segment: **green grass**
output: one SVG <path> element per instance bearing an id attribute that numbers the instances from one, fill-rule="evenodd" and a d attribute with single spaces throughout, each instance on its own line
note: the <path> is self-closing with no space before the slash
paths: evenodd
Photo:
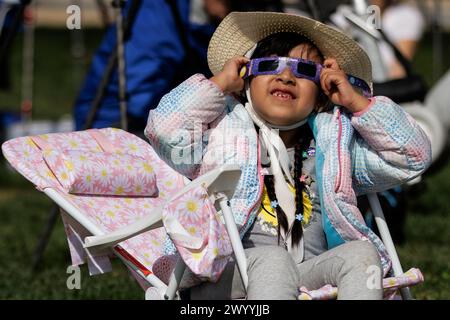
<path id="1" fill-rule="evenodd" d="M 79 59 L 73 59 L 71 53 L 71 33 L 67 30 L 43 29 L 37 29 L 36 34 L 34 68 L 35 75 L 34 84 L 33 118 L 38 119 L 50 119 L 55 120 L 66 114 L 71 114 L 74 101 L 79 91 L 93 54 L 100 43 L 103 34 L 103 30 L 91 29 L 83 30 L 85 39 L 86 55 Z M 0 111 L 7 111 L 19 112 L 21 100 L 22 58 L 22 38 L 19 34 L 14 43 L 11 60 L 12 88 L 10 92 L 0 91 Z"/>
<path id="2" fill-rule="evenodd" d="M 90 277 L 85 266 L 81 268 L 81 290 L 67 290 L 66 282 L 69 275 L 66 270 L 70 263 L 65 235 L 60 217 L 53 232 L 41 266 L 37 271 L 33 272 L 30 267 L 34 250 L 52 206 L 52 202 L 44 195 L 35 190 L 33 186 L 20 175 L 8 169 L 4 162 L 0 162 L 0 299 L 142 299 L 145 295 L 138 285 L 132 280 L 123 264 L 118 261 L 113 261 L 113 272 L 103 275 Z M 449 218 L 450 204 L 448 197 L 450 193 L 450 164 L 446 164 L 440 171 L 429 176 L 426 181 L 426 188 L 410 199 L 406 228 L 406 244 L 397 248 L 404 268 L 419 267 L 425 275 L 425 283 L 413 288 L 413 293 L 417 299 L 450 299 L 450 248 L 450 222 Z M 62 115 L 71 112 L 72 104 L 79 88 L 89 60 L 101 38 L 101 30 L 91 30 L 86 32 L 88 53 L 86 58 L 75 66 L 69 56 L 69 35 L 67 31 L 53 30 L 38 30 L 36 50 L 35 118 L 57 119 Z M 19 37 L 13 49 L 12 69 L 14 90 L 10 93 L 0 93 L 0 110 L 17 110 L 20 103 L 20 76 L 21 46 Z M 429 84 L 434 83 L 430 68 L 431 54 L 431 44 L 428 36 L 424 41 L 419 50 L 415 63 L 417 69 L 423 73 Z M 450 61 L 446 60 L 446 68 L 450 68 Z M 450 56 L 450 51 L 448 47 L 445 56 Z"/>

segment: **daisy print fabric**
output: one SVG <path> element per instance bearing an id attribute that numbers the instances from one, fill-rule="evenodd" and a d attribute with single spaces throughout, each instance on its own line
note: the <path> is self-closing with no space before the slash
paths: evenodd
<path id="1" fill-rule="evenodd" d="M 120 196 L 138 196 L 153 197 L 158 196 L 158 188 L 156 182 L 156 177 L 152 167 L 147 162 L 144 158 L 133 155 L 121 153 L 97 152 L 89 152 L 74 150 L 67 150 L 60 153 L 51 149 L 43 151 L 43 157 L 48 166 L 65 190 L 70 193 L 75 194 L 105 195 Z"/>
<path id="2" fill-rule="evenodd" d="M 214 207 L 204 187 L 200 187 L 194 188 L 174 199 L 164 207 L 163 214 L 163 222 L 168 234 L 182 258 L 191 271 L 202 280 L 208 280 L 214 282 L 218 280 L 227 263 L 232 251 L 231 243 L 224 225 L 220 216 Z"/>

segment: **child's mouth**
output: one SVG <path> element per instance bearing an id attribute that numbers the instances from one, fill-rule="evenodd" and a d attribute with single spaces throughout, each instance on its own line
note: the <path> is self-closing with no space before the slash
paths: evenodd
<path id="1" fill-rule="evenodd" d="M 270 94 L 276 98 L 284 101 L 291 100 L 295 99 L 295 98 L 290 92 L 279 90 L 275 90 Z"/>

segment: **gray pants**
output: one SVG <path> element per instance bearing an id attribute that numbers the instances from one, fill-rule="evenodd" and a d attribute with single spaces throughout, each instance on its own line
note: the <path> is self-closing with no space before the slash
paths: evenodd
<path id="1" fill-rule="evenodd" d="M 373 273 L 367 273 L 369 266 L 375 266 L 381 269 L 380 259 L 375 248 L 371 243 L 363 241 L 352 241 L 327 251 L 322 254 L 300 264 L 296 265 L 289 253 L 281 247 L 273 246 L 264 246 L 245 249 L 247 260 L 247 269 L 249 281 L 247 296 L 247 300 L 296 300 L 299 294 L 298 288 L 304 286 L 310 290 L 314 290 L 328 284 L 338 287 L 338 299 L 347 300 L 352 299 L 371 300 L 382 299 L 381 276 L 379 280 L 379 285 L 367 287 L 369 276 L 373 277 Z M 233 260 L 227 266 L 218 282 L 214 283 L 207 282 L 191 288 L 191 299 L 209 300 L 220 299 L 238 299 L 246 296 L 243 284 L 237 266 Z"/>

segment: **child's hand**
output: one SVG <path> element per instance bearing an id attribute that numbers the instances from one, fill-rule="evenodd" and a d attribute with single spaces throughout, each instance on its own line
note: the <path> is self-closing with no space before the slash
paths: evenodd
<path id="1" fill-rule="evenodd" d="M 324 92 L 334 104 L 341 105 L 351 112 L 354 113 L 364 110 L 370 103 L 368 99 L 356 92 L 348 80 L 347 76 L 344 71 L 341 70 L 336 60 L 331 58 L 325 60 L 324 64 L 325 68 L 323 68 L 320 77 L 320 81 L 322 89 Z"/>
<path id="2" fill-rule="evenodd" d="M 242 67 L 251 60 L 244 57 L 234 57 L 226 62 L 224 66 L 222 71 L 209 79 L 213 82 L 226 94 L 231 93 L 238 93 L 244 89 L 244 80 L 239 76 L 239 72 Z"/>

